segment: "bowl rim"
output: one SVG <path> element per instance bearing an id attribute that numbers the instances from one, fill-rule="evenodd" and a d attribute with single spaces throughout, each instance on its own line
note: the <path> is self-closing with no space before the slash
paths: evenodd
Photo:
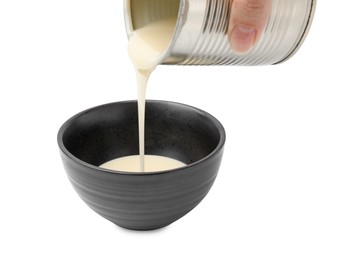
<path id="1" fill-rule="evenodd" d="M 62 124 L 58 131 L 57 138 L 58 145 L 60 149 L 68 158 L 77 163 L 90 169 L 98 171 L 100 175 L 102 173 L 107 174 L 135 176 L 150 176 L 169 173 L 174 174 L 185 169 L 192 168 L 213 157 L 224 148 L 224 146 L 226 139 L 226 133 L 224 128 L 222 124 L 219 120 L 209 113 L 199 108 L 189 105 L 173 101 L 161 100 L 147 99 L 145 103 L 161 103 L 165 104 L 169 103 L 174 105 L 181 106 L 194 110 L 203 115 L 210 120 L 217 129 L 219 133 L 219 140 L 217 145 L 213 151 L 201 159 L 189 164 L 187 164 L 184 166 L 172 169 L 159 171 L 141 172 L 131 172 L 112 170 L 93 165 L 82 160 L 73 155 L 65 146 L 63 142 L 63 135 L 67 129 L 71 124 L 74 120 L 82 115 L 105 106 L 110 106 L 114 104 L 133 103 L 137 103 L 137 100 L 128 100 L 112 102 L 99 105 L 86 109 L 72 116 Z"/>

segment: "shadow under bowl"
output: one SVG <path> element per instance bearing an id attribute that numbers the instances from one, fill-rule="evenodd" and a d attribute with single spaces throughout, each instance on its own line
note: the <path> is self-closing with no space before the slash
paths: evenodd
<path id="1" fill-rule="evenodd" d="M 219 121 L 209 114 L 199 109 L 183 104 L 165 101 L 146 101 L 145 123 L 145 154 L 170 157 L 187 164 L 183 167 L 164 171 L 133 174 L 100 168 L 99 165 L 116 158 L 139 154 L 137 101 L 124 101 L 103 105 L 86 110 L 74 116 L 62 125 L 58 133 L 58 143 L 63 164 L 71 183 L 76 191 L 86 204 L 103 217 L 124 228 L 136 230 L 150 230 L 164 227 L 179 219 L 195 207 L 206 195 L 214 182 L 218 172 L 223 154 L 225 139 L 225 130 Z"/>

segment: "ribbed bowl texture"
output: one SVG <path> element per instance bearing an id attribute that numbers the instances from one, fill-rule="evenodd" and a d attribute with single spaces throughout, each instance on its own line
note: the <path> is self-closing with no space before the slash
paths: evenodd
<path id="1" fill-rule="evenodd" d="M 145 139 L 145 154 L 165 156 L 184 162 L 186 166 L 176 169 L 165 171 L 133 174 L 100 168 L 99 165 L 113 159 L 125 156 L 138 154 L 138 124 L 137 101 L 123 101 L 99 106 L 82 112 L 74 116 L 64 123 L 58 133 L 58 143 L 63 164 L 69 179 L 77 193 L 87 205 L 103 217 L 124 228 L 136 230 L 150 230 L 164 227 L 179 219 L 193 209 L 207 194 L 214 182 L 220 166 L 224 148 L 225 138 L 225 131 L 220 122 L 208 113 L 193 107 L 177 103 L 165 101 L 147 101 L 146 106 Z"/>

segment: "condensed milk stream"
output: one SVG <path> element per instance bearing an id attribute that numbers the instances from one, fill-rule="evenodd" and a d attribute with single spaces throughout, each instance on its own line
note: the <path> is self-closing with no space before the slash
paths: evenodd
<path id="1" fill-rule="evenodd" d="M 163 54 L 167 48 L 172 38 L 177 18 L 175 17 L 169 17 L 169 18 L 157 21 L 139 29 L 133 32 L 133 36 L 129 39 L 128 50 L 130 58 L 136 70 L 138 94 L 138 114 L 139 136 L 139 155 L 133 156 L 129 156 L 115 159 L 100 166 L 102 167 L 114 170 L 119 170 L 131 172 L 158 171 L 176 168 L 184 166 L 185 164 L 179 161 L 166 157 L 151 155 L 145 155 L 145 144 L 144 140 L 145 126 L 145 106 L 146 92 L 148 80 L 153 70 L 162 62 Z M 140 161 L 140 165 L 139 169 L 134 165 Z"/>

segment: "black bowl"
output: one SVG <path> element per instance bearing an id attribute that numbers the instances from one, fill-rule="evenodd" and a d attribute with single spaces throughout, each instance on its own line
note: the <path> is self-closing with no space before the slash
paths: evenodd
<path id="1" fill-rule="evenodd" d="M 148 230 L 160 228 L 168 225 L 185 215 L 197 205 L 206 195 L 214 182 L 218 172 L 223 154 L 225 139 L 225 132 L 221 123 L 209 114 L 196 108 L 177 103 L 164 101 L 147 101 L 146 106 L 145 139 L 145 154 L 165 156 L 184 162 L 186 166 L 176 169 L 164 171 L 134 174 L 104 169 L 98 166 L 110 160 L 125 156 L 138 154 L 138 140 L 137 101 L 125 101 L 104 105 L 89 109 L 74 116 L 61 127 L 58 133 L 58 143 L 64 167 L 73 186 L 82 199 L 97 213 L 121 227 L 137 230 Z"/>

